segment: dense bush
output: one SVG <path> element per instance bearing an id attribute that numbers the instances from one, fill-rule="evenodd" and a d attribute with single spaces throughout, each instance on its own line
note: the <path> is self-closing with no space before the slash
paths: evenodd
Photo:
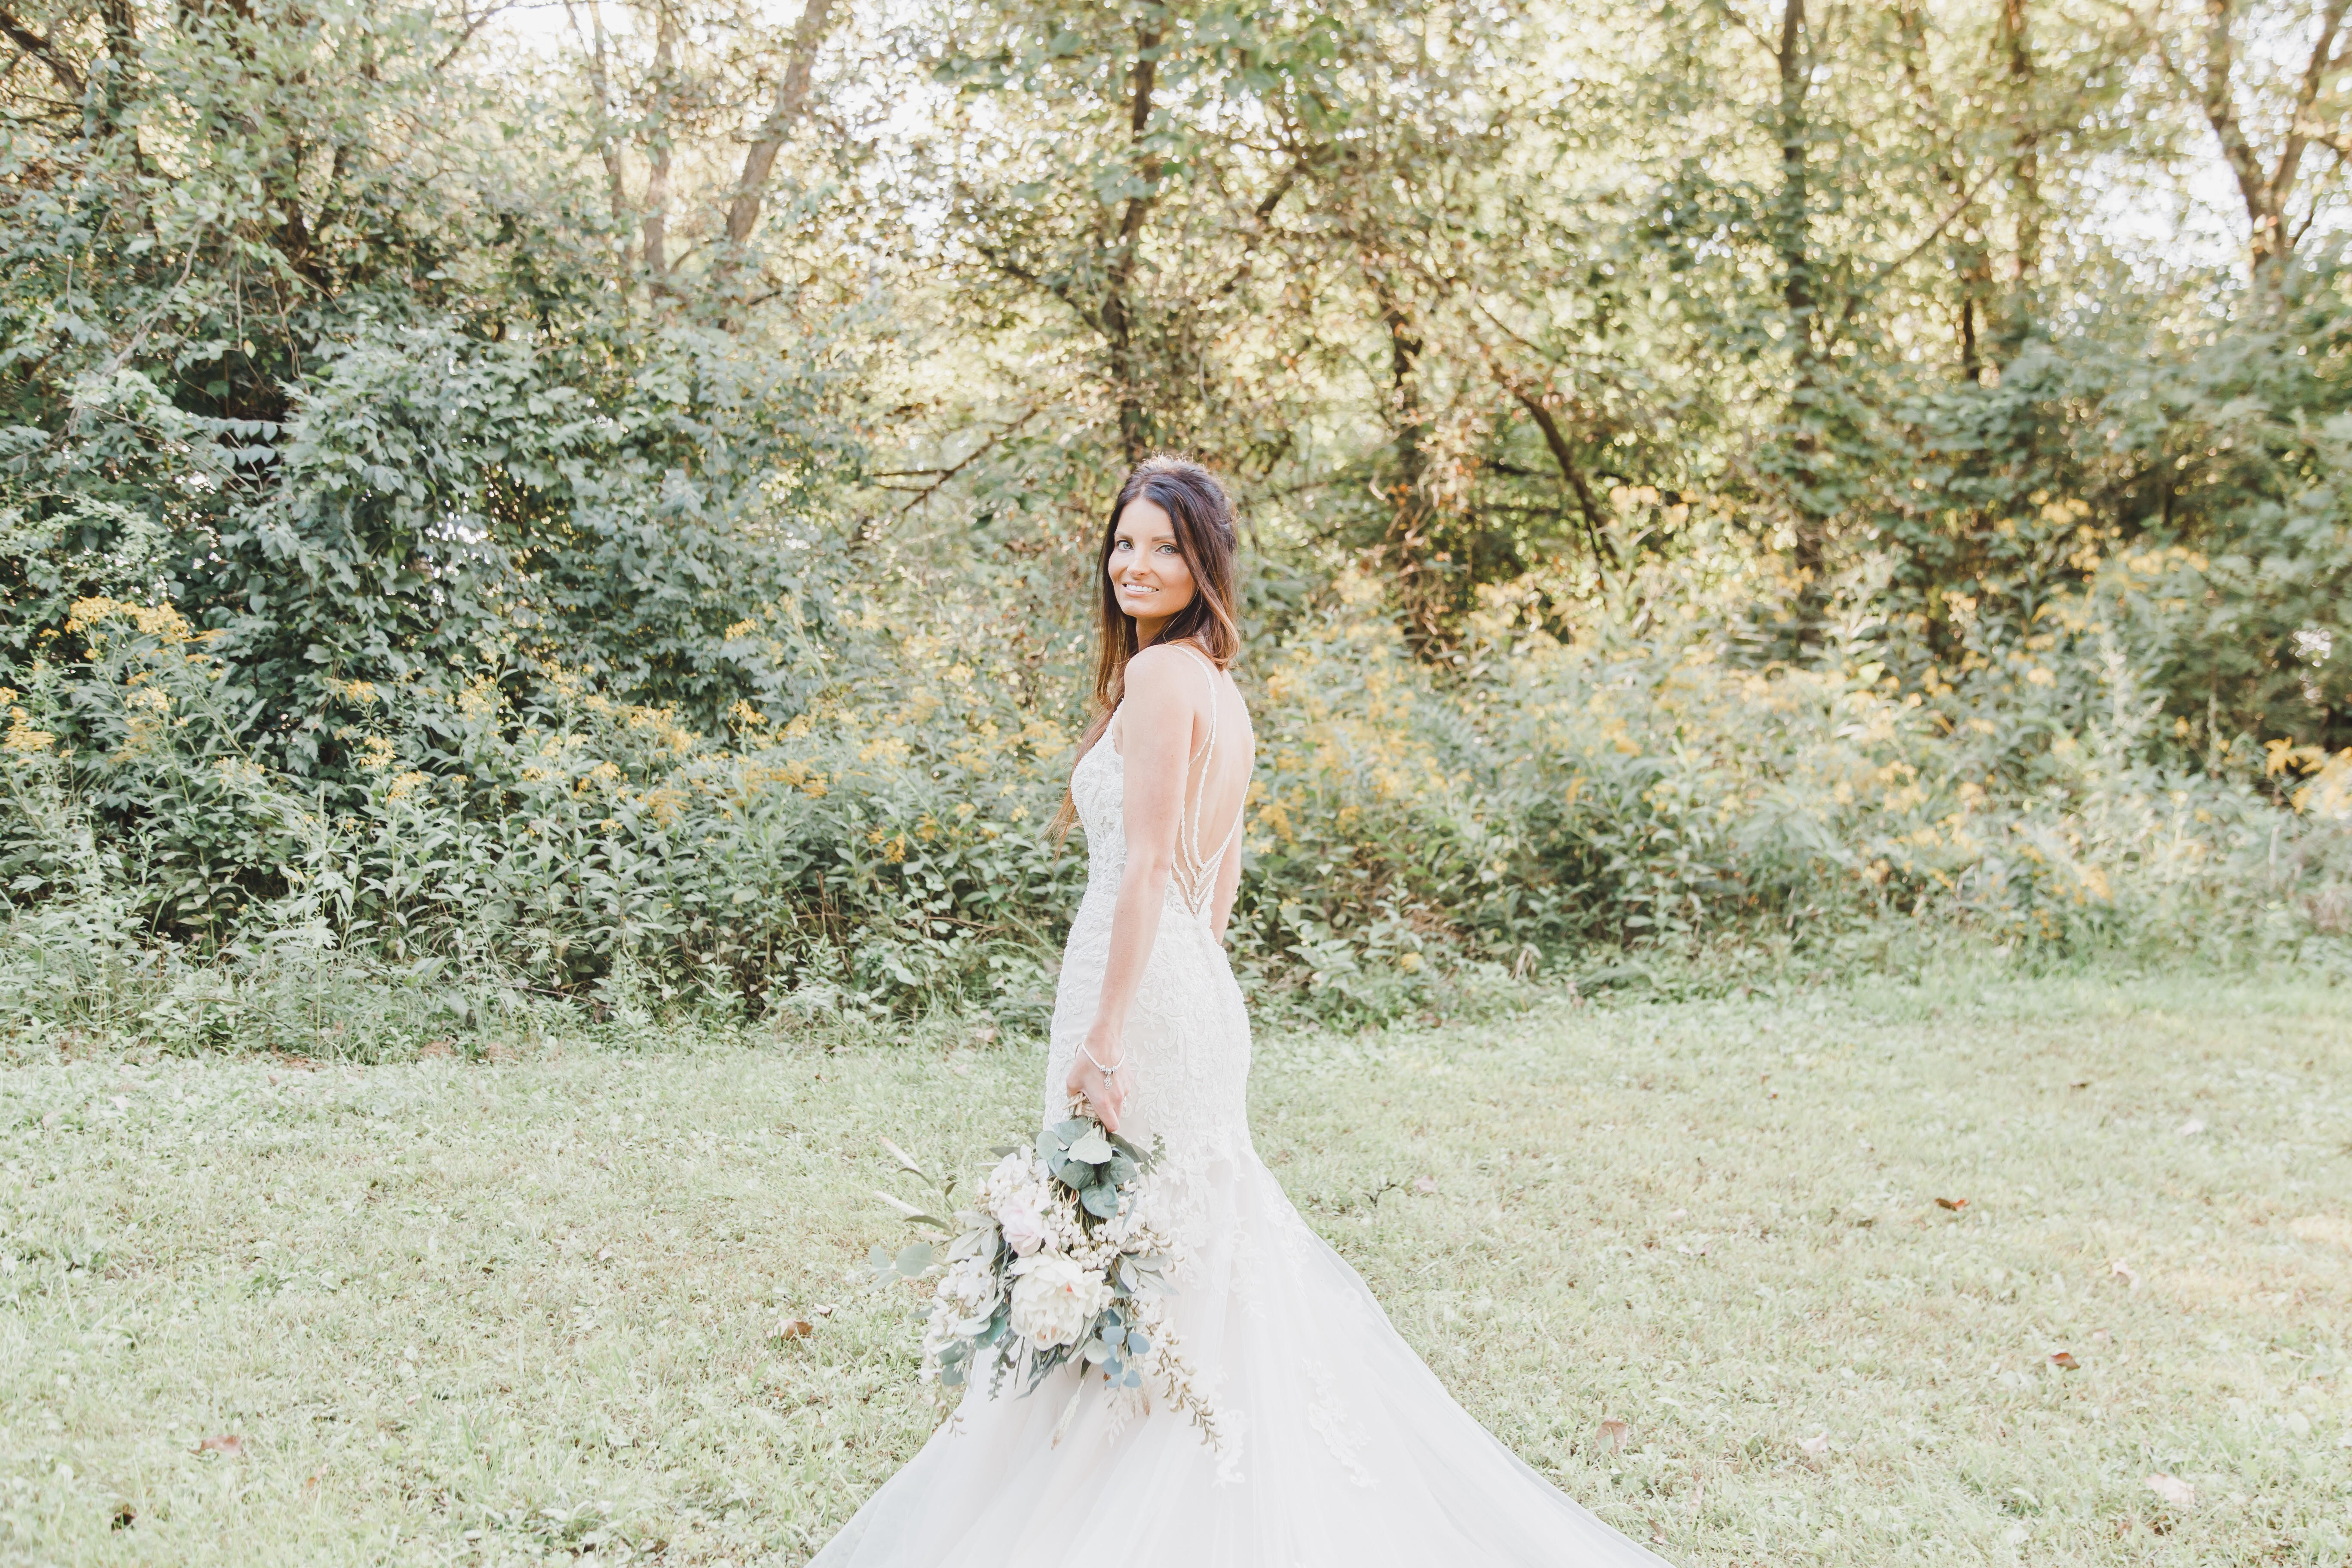
<path id="1" fill-rule="evenodd" d="M 1184 444 L 1234 480 L 1252 552 L 1247 668 L 1264 747 L 1233 951 L 1260 1001 L 1365 1019 L 1446 1006 L 1516 975 L 1750 974 L 1785 958 L 1967 942 L 2045 954 L 2182 946 L 2336 962 L 2346 920 L 2352 566 L 2352 283 L 2318 184 L 2292 239 L 2232 269 L 2121 255 L 2111 225 L 2063 208 L 2180 163 L 2167 110 L 2114 100 L 2156 35 L 2053 12 L 1996 52 L 1959 13 L 1821 33 L 1785 7 L 1814 69 L 1790 76 L 1697 12 L 1612 18 L 1606 58 L 1560 54 L 1509 6 L 1289 13 L 917 7 L 901 18 L 813 5 L 788 39 L 747 12 L 627 5 L 552 50 L 490 47 L 492 12 L 391 1 L 89 6 L 30 0 L 0 124 L 0 1014 L 32 1030 L 93 1022 L 170 1040 L 360 1049 L 542 1014 L 896 1017 L 950 1005 L 1035 1025 L 1082 857 L 1045 839 L 1077 731 L 1088 537 L 1123 467 L 1156 441 Z M 1917 94 L 1942 77 L 1962 138 Z"/>
<path id="2" fill-rule="evenodd" d="M 6 1008 L 21 1023 L 112 1009 L 120 1025 L 210 1038 L 244 1007 L 275 1037 L 309 1038 L 337 986 L 421 981 L 432 997 L 397 1027 L 444 1031 L 544 1006 L 885 1015 L 949 1003 L 1034 1028 L 1050 1003 L 1052 954 L 1083 874 L 1083 849 L 1045 838 L 1075 737 L 1066 688 L 1019 666 L 987 618 L 877 606 L 848 616 L 836 672 L 805 711 L 780 724 L 746 701 L 709 737 L 558 669 L 486 664 L 457 689 L 339 685 L 332 729 L 363 782 L 349 791 L 255 760 L 218 699 L 231 674 L 213 645 L 171 612 L 97 599 L 73 610 L 84 661 L 15 695 L 5 749 Z M 1740 663 L 1740 631 L 1780 589 L 1733 531 L 1692 524 L 1685 552 L 1633 573 L 1575 639 L 1549 631 L 1534 584 L 1489 591 L 1463 669 L 1442 676 L 1414 656 L 1370 583 L 1346 577 L 1250 656 L 1262 754 L 1234 939 L 1237 963 L 1259 998 L 1355 1018 L 1441 1006 L 1476 978 L 1580 972 L 1605 954 L 1691 955 L 1728 942 L 1798 953 L 1885 926 L 2053 952 L 2152 946 L 2325 956 L 2341 949 L 2352 882 L 2352 759 L 2290 746 L 2186 763 L 2134 667 L 2122 607 L 2200 565 L 2184 557 L 2097 559 L 2022 643 L 1990 639 L 1907 682 L 1885 666 L 1874 634 L 1809 668 Z M 85 745 L 57 742 L 66 693 Z"/>

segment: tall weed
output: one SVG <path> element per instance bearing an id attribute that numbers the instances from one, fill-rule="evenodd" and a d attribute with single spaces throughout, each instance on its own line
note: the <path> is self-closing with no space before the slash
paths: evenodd
<path id="1" fill-rule="evenodd" d="M 739 703 L 725 734 L 704 735 L 557 668 L 496 665 L 406 689 L 339 681 L 325 724 L 360 764 L 349 787 L 270 769 L 243 746 L 214 647 L 169 611 L 99 599 L 74 611 L 88 656 L 70 681 L 37 668 L 0 750 L 0 864 L 12 910 L 0 942 L 0 1021 L 17 1033 L 96 1027 L 172 1042 L 379 1052 L 397 1038 L 464 1037 L 560 1016 L 621 1025 L 658 1016 L 887 1018 L 952 1007 L 1034 1030 L 1050 1007 L 1055 948 L 1083 876 L 1083 847 L 1047 840 L 1076 731 L 1056 688 L 976 616 L 930 616 L 914 637 L 878 605 L 851 611 L 829 685 L 789 723 Z M 1741 637 L 1785 587 L 1726 534 L 1592 584 L 1582 620 L 1562 636 L 1556 584 L 1489 588 L 1457 668 L 1415 658 L 1370 582 L 1342 575 L 1249 658 L 1261 752 L 1232 940 L 1237 968 L 1259 1001 L 1347 1021 L 1448 1008 L 1527 976 L 1754 970 L 1735 953 L 1899 952 L 1928 933 L 2026 952 L 2198 951 L 2222 961 L 2260 952 L 2341 966 L 2352 878 L 2352 759 L 2281 744 L 2181 752 L 2134 659 L 2133 594 L 2193 562 L 2103 561 L 2022 639 L 1986 638 L 1956 662 L 1906 661 L 1900 630 L 1859 616 L 1807 665 L 1757 660 Z M 68 700 L 85 750 L 62 751 L 48 716 Z"/>

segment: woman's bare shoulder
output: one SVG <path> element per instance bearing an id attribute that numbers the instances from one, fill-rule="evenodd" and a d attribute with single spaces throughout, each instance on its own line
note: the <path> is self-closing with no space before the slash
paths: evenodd
<path id="1" fill-rule="evenodd" d="M 1170 644 L 1155 644 L 1139 650 L 1128 660 L 1125 668 L 1130 685 L 1137 677 L 1155 681 L 1166 682 L 1180 679 L 1186 670 L 1198 671 L 1199 656 L 1187 647 Z"/>

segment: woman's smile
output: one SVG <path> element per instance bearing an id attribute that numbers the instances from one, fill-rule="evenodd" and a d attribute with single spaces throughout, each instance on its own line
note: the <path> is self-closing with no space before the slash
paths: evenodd
<path id="1" fill-rule="evenodd" d="M 1148 499 L 1137 498 L 1123 510 L 1117 522 L 1106 568 L 1121 611 L 1135 620 L 1139 637 L 1148 644 L 1165 623 L 1192 601 L 1196 585 L 1175 536 L 1174 525 L 1167 511 Z"/>

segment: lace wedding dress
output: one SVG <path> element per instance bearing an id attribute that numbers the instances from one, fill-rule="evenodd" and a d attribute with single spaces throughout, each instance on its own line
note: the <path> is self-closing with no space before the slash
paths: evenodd
<path id="1" fill-rule="evenodd" d="M 1129 1090 L 1121 1132 L 1166 1151 L 1159 1173 L 1190 1250 L 1170 1306 L 1182 1352 L 1207 1387 L 1225 1433 L 1223 1452 L 1213 1450 L 1188 1419 L 1161 1410 L 1138 1416 L 1095 1387 L 1057 1444 L 1052 1436 L 1078 1374 L 1066 1368 L 1025 1397 L 1013 1382 L 992 1397 L 984 1383 L 815 1558 L 811 1568 L 1622 1568 L 1661 1561 L 1579 1507 L 1503 1447 L 1454 1402 L 1394 1330 L 1359 1276 L 1305 1224 L 1254 1150 L 1245 1110 L 1252 1035 L 1244 1003 L 1208 915 L 1219 865 L 1234 840 L 1201 856 L 1197 797 L 1183 823 L 1164 913 L 1124 1036 Z M 1045 1119 L 1066 1115 L 1063 1086 L 1093 1017 L 1109 953 L 1112 913 L 1125 859 L 1121 760 L 1107 737 L 1080 761 L 1070 785 L 1089 847 L 1088 882 L 1065 950 L 1045 1075 Z M 1215 742 L 1214 720 L 1192 775 L 1205 781 Z"/>

